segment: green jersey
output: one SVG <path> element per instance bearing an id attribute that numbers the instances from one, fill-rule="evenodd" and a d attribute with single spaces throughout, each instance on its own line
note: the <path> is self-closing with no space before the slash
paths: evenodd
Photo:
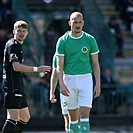
<path id="1" fill-rule="evenodd" d="M 99 52 L 99 49 L 96 41 L 94 37 L 89 34 L 85 32 L 82 32 L 82 35 L 80 37 L 76 38 L 72 37 L 69 32 L 60 37 L 57 42 L 56 53 L 56 55 L 60 56 L 64 56 L 64 68 L 63 70 L 65 74 L 76 75 L 81 74 L 85 74 L 90 73 L 92 72 L 91 55 L 96 54 Z"/>

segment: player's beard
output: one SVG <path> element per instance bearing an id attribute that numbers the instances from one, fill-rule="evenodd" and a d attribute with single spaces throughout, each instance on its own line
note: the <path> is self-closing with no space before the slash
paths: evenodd
<path id="1" fill-rule="evenodd" d="M 81 33 L 81 31 L 75 31 L 76 35 L 77 34 Z"/>
<path id="2" fill-rule="evenodd" d="M 80 28 L 76 29 L 77 28 L 73 29 L 73 32 L 76 34 L 78 34 L 82 32 L 82 30 Z"/>
<path id="3" fill-rule="evenodd" d="M 74 30 L 72 31 L 76 34 L 79 34 L 83 31 L 81 30 Z"/>

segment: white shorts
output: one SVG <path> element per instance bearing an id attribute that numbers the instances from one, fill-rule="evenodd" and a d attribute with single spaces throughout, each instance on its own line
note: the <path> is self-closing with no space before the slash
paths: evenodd
<path id="1" fill-rule="evenodd" d="M 62 112 L 63 115 L 68 114 L 67 104 L 68 102 L 68 97 L 64 96 L 61 92 L 60 94 L 60 101 Z"/>
<path id="2" fill-rule="evenodd" d="M 93 87 L 92 74 L 76 75 L 69 75 L 65 74 L 64 77 L 64 82 L 68 89 L 70 93 L 68 101 L 68 105 L 67 108 L 71 110 L 72 109 L 76 109 L 78 107 L 82 106 L 91 108 L 92 107 L 93 93 Z"/>

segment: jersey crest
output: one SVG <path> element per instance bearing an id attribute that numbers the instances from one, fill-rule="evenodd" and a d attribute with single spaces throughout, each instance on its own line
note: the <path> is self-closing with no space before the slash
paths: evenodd
<path id="1" fill-rule="evenodd" d="M 84 53 L 87 53 L 88 49 L 88 48 L 84 46 L 82 49 L 83 54 Z"/>

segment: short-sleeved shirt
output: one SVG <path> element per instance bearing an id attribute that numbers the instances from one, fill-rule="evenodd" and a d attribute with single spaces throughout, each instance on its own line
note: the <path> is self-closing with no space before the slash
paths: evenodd
<path id="1" fill-rule="evenodd" d="M 70 32 L 65 34 L 59 38 L 57 42 L 56 53 L 57 56 L 64 56 L 64 68 L 63 70 L 65 74 L 76 75 L 80 74 L 84 74 L 91 73 L 93 71 L 92 68 L 91 59 L 91 55 L 99 53 L 99 49 L 96 41 L 94 37 L 91 35 L 83 31 L 81 36 L 77 38 L 71 36 L 70 33 Z"/>
<path id="2" fill-rule="evenodd" d="M 22 45 L 13 38 L 11 38 L 6 44 L 4 52 L 4 58 L 3 71 L 4 85 L 4 89 L 8 92 L 15 92 L 16 90 L 16 93 L 21 93 L 23 90 L 23 84 L 22 77 L 23 79 L 23 74 L 22 72 L 14 71 L 12 64 L 13 61 L 18 62 L 22 64 L 23 60 L 23 56 Z"/>

